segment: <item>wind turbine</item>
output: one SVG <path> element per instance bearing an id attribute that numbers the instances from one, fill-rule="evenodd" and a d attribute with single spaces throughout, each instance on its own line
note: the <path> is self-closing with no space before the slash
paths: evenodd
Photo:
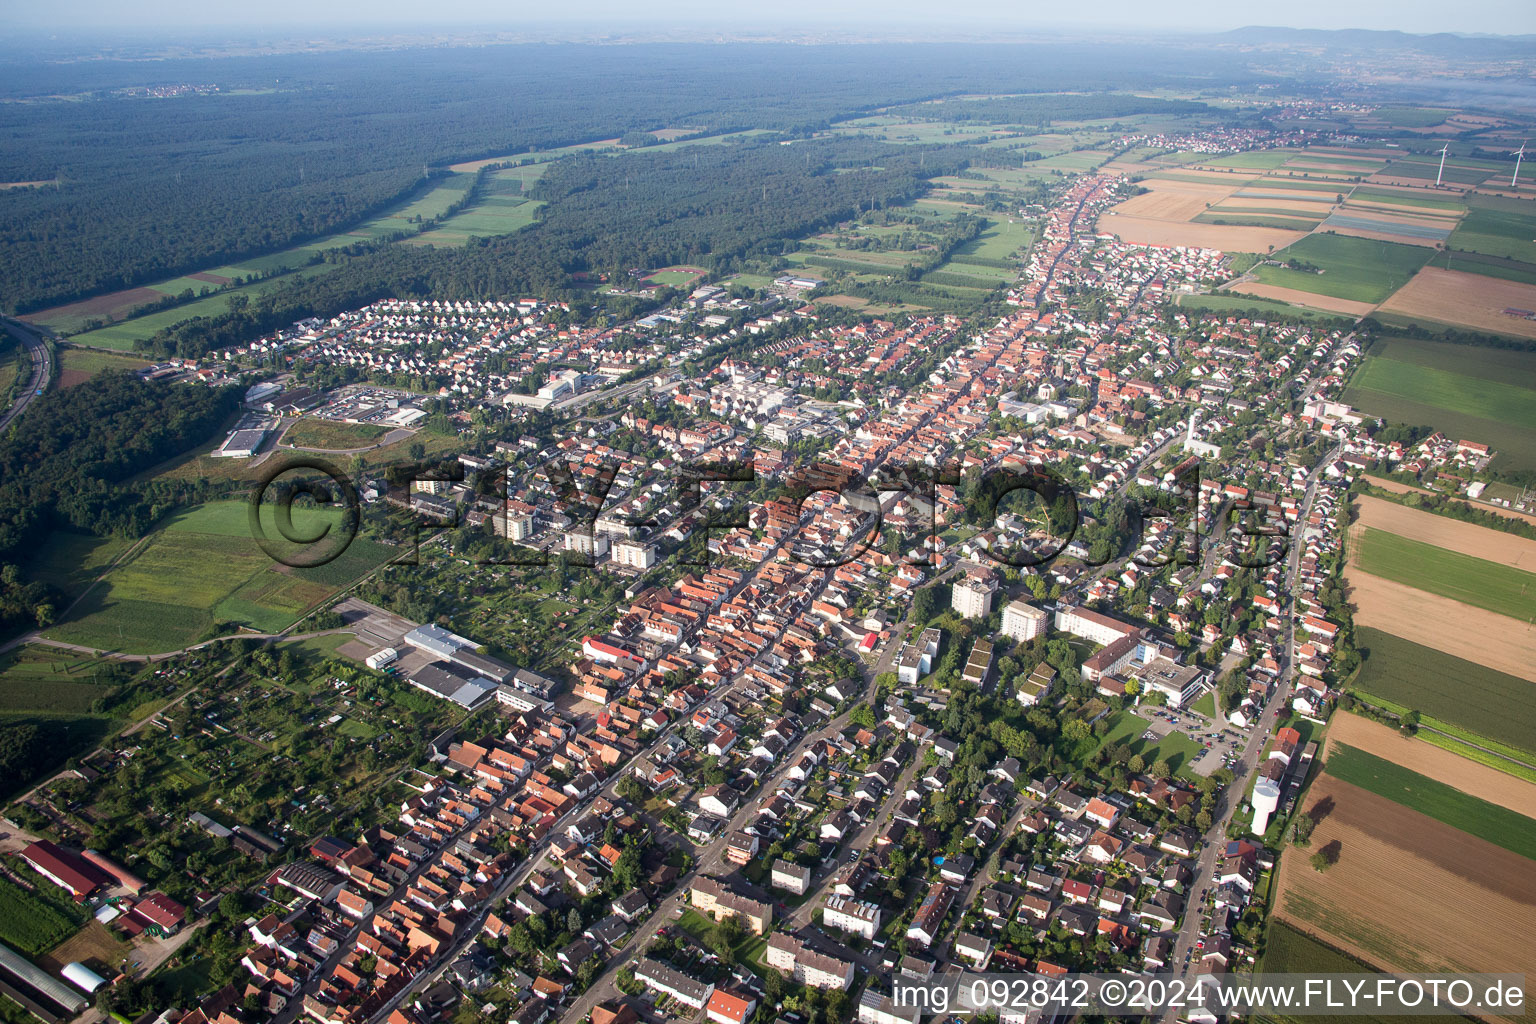
<path id="1" fill-rule="evenodd" d="M 1443 147 L 1441 153 L 1441 159 L 1437 176 L 1436 186 L 1440 187 L 1445 162 L 1448 150 L 1448 142 Z"/>
<path id="2" fill-rule="evenodd" d="M 1511 188 L 1516 187 L 1520 167 L 1523 157 L 1526 142 L 1522 142 L 1522 145 L 1517 153 L 1517 160 L 1515 169 L 1511 179 Z"/>

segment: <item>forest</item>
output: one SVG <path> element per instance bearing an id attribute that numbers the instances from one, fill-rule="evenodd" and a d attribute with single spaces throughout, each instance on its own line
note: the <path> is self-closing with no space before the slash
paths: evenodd
<path id="1" fill-rule="evenodd" d="M 147 468 L 207 440 L 238 406 L 240 390 L 234 386 L 219 389 L 146 382 L 129 373 L 103 373 L 64 392 L 51 392 L 34 403 L 0 442 L 0 564 L 16 562 L 57 526 L 66 525 L 90 533 L 138 537 L 168 509 L 124 482 Z M 4 601 L 7 612 L 20 602 Z"/>
<path id="2" fill-rule="evenodd" d="M 430 170 L 458 161 L 627 137 L 670 126 L 711 133 L 752 126 L 802 136 L 834 120 L 893 104 L 973 90 L 1064 91 L 1243 81 L 1252 76 L 1237 58 L 1144 48 L 1075 46 L 975 47 L 892 45 L 845 47 L 657 44 L 626 46 L 501 46 L 465 51 L 443 48 L 239 58 L 44 63 L 18 58 L 0 67 L 0 182 L 52 182 L 44 187 L 0 190 L 0 295 L 8 312 L 25 312 L 254 257 L 340 230 L 404 196 Z M 1096 110 L 1109 117 L 1132 98 L 1053 97 L 1032 102 L 1057 117 Z M 169 82 L 209 83 L 219 91 L 166 98 L 128 98 L 113 90 Z"/>
<path id="3" fill-rule="evenodd" d="M 883 206 L 916 198 L 926 187 L 925 178 L 959 171 L 966 162 L 961 148 L 894 146 L 860 138 L 795 140 L 789 145 L 749 140 L 688 150 L 633 154 L 622 160 L 593 155 L 568 158 L 547 172 L 530 194 L 547 202 L 545 218 L 527 230 L 456 249 L 386 247 L 348 262 L 328 275 L 284 285 L 220 316 L 185 321 L 150 338 L 150 348 L 160 354 L 190 356 L 244 342 L 308 315 L 328 316 L 386 296 L 427 296 L 446 300 L 495 298 L 510 295 L 575 296 L 579 291 L 574 275 L 621 274 L 628 269 L 687 263 L 725 274 L 751 256 L 776 256 L 799 237 L 856 214 L 858 207 Z"/>

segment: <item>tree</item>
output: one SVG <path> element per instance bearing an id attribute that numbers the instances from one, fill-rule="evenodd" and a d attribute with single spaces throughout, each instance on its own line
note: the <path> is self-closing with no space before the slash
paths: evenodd
<path id="1" fill-rule="evenodd" d="M 1170 777 L 1172 773 L 1170 762 L 1165 758 L 1159 758 L 1153 764 L 1151 770 L 1151 774 L 1154 778 L 1161 779 L 1166 779 Z"/>
<path id="2" fill-rule="evenodd" d="M 1295 817 L 1293 824 L 1293 842 L 1300 847 L 1309 846 L 1312 833 L 1317 822 L 1308 814 L 1301 813 Z"/>
<path id="3" fill-rule="evenodd" d="M 1333 864 L 1326 852 L 1319 850 L 1312 855 L 1309 861 L 1310 865 L 1315 871 L 1322 872 L 1327 870 Z"/>
<path id="4" fill-rule="evenodd" d="M 584 926 L 583 918 L 579 909 L 573 906 L 570 910 L 567 916 L 566 923 L 567 930 L 574 935 L 578 935 L 582 930 Z"/>

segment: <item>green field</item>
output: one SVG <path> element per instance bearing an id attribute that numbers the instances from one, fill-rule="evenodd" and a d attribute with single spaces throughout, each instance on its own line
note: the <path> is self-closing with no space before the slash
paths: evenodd
<path id="1" fill-rule="evenodd" d="M 389 428 L 376 424 L 353 423 L 304 417 L 291 426 L 283 436 L 283 443 L 302 448 L 315 448 L 335 451 L 367 447 L 389 433 Z"/>
<path id="2" fill-rule="evenodd" d="M 105 371 L 136 370 L 150 365 L 149 361 L 142 358 L 67 346 L 60 347 L 58 358 L 59 369 L 64 372 L 74 371 L 93 375 Z"/>
<path id="3" fill-rule="evenodd" d="M 280 631 L 340 587 L 387 560 L 395 549 L 359 538 L 335 561 L 313 568 L 291 568 L 278 564 L 250 537 L 247 503 L 237 501 L 214 502 L 177 515 L 164 524 L 81 600 L 69 619 L 47 630 L 49 638 L 96 648 L 136 653 L 153 653 L 179 649 L 206 637 L 217 622 L 228 622 L 266 632 Z M 296 535 L 312 536 L 321 526 L 338 522 L 340 510 L 295 508 L 292 525 Z M 263 524 L 269 538 L 280 538 L 270 505 L 264 508 Z M 294 546 L 278 543 L 288 553 Z"/>
<path id="4" fill-rule="evenodd" d="M 322 275 L 335 270 L 339 264 L 321 264 L 245 286 L 225 290 L 170 309 L 162 310 L 73 336 L 73 340 L 82 345 L 121 351 L 133 351 L 136 342 L 183 321 L 197 316 L 212 317 L 228 312 L 230 297 L 241 294 L 252 300 L 273 289 L 294 280 Z"/>
<path id="5" fill-rule="evenodd" d="M 1526 284 L 1536 284 L 1536 263 L 1479 253 L 1447 249 L 1433 258 L 1430 264 L 1436 267 L 1504 279 Z"/>
<path id="6" fill-rule="evenodd" d="M 1469 834 L 1526 857 L 1536 859 L 1536 820 L 1468 794 L 1379 757 L 1340 743 L 1334 745 L 1326 761 L 1326 774 L 1403 805 Z"/>
<path id="7" fill-rule="evenodd" d="M 24 566 L 26 577 L 48 584 L 70 598 L 78 595 L 87 585 L 104 572 L 112 562 L 132 545 L 131 540 L 115 537 L 101 537 L 54 530 Z"/>
<path id="8" fill-rule="evenodd" d="M 1311 234 L 1271 256 L 1282 261 L 1295 260 L 1316 267 L 1320 272 L 1272 266 L 1257 266 L 1252 273 L 1262 283 L 1362 302 L 1381 302 L 1406 283 L 1429 259 L 1434 251 L 1426 247 L 1329 234 Z"/>
<path id="9" fill-rule="evenodd" d="M 1266 973 L 1287 973 L 1308 975 L 1376 973 L 1373 968 L 1342 953 L 1279 921 L 1271 919 L 1266 930 L 1264 952 L 1256 971 Z M 1350 1019 L 1357 1024 L 1423 1024 L 1432 1018 L 1405 1016 L 1386 1016 L 1351 1013 Z M 1329 1018 L 1310 1015 L 1265 1015 L 1254 1019 L 1261 1021 L 1272 1021 L 1284 1024 L 1315 1024 Z M 1298 857 L 1305 851 L 1294 851 L 1289 856 Z"/>
<path id="10" fill-rule="evenodd" d="M 1448 244 L 1455 248 L 1528 262 L 1536 262 L 1536 203 L 1526 200 L 1487 196 L 1472 196 L 1467 200 L 1471 209 L 1448 240 Z"/>
<path id="11" fill-rule="evenodd" d="M 1259 315 L 1270 314 L 1292 318 L 1338 320 L 1353 320 L 1338 313 L 1301 307 L 1263 298 L 1224 293 L 1198 295 L 1181 295 L 1178 300 L 1179 308 L 1194 311 L 1203 311 L 1221 315 L 1251 311 Z"/>
<path id="12" fill-rule="evenodd" d="M 1379 187 L 1359 186 L 1350 193 L 1350 200 L 1417 207 L 1429 210 L 1459 213 L 1465 208 L 1463 204 L 1452 200 L 1410 194 Z"/>
<path id="13" fill-rule="evenodd" d="M 1237 226 L 1249 226 L 1275 228 L 1287 230 L 1308 231 L 1315 228 L 1321 218 L 1300 219 L 1292 217 L 1248 213 L 1230 209 L 1204 211 L 1195 217 L 1193 221 L 1200 223 Z M 1275 268 L 1263 268 L 1271 270 Z"/>
<path id="14" fill-rule="evenodd" d="M 1386 354 L 1391 351 L 1414 352 L 1405 345 L 1388 345 L 1381 355 L 1374 349 L 1350 382 L 1354 386 L 1467 415 L 1528 425 L 1536 425 L 1536 392 L 1523 384 L 1486 376 L 1474 376 L 1431 365 L 1424 361 L 1404 361 Z M 1529 362 L 1514 357 L 1510 363 Z M 1424 355 L 1421 348 L 1415 354 Z"/>
<path id="15" fill-rule="evenodd" d="M 98 681 L 96 673 L 104 666 L 100 659 L 38 646 L 26 646 L 0 656 L 0 711 L 7 715 L 16 714 L 59 716 L 66 717 L 88 715 L 94 702 L 107 695 L 110 683 L 106 680 Z"/>
<path id="16" fill-rule="evenodd" d="M 1520 750 L 1536 750 L 1536 683 L 1501 673 L 1369 627 L 1357 629 L 1358 646 L 1367 654 L 1354 684 L 1365 693 L 1423 713 Z"/>
<path id="17" fill-rule="evenodd" d="M 28 956 L 37 956 L 56 946 L 76 930 L 76 924 L 59 909 L 35 894 L 27 891 L 10 879 L 0 875 L 0 941 Z M 48 883 L 39 879 L 42 885 Z"/>
<path id="18" fill-rule="evenodd" d="M 1467 345 L 1383 333 L 1371 344 L 1368 355 L 1454 373 L 1483 381 L 1507 383 L 1521 389 L 1536 389 L 1536 352 L 1477 345 Z"/>
<path id="19" fill-rule="evenodd" d="M 1421 590 L 1527 622 L 1536 617 L 1536 574 L 1463 554 L 1373 528 L 1365 528 L 1355 543 L 1355 558 L 1362 571 Z"/>

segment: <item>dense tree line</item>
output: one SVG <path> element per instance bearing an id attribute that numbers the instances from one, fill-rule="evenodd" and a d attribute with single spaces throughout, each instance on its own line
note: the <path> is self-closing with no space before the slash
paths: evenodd
<path id="1" fill-rule="evenodd" d="M 65 391 L 46 394 L 32 405 L 0 443 L 0 561 L 17 561 L 57 526 L 70 526 L 87 532 L 137 537 L 166 510 L 138 489 L 122 483 L 142 470 L 205 441 L 238 406 L 239 388 L 214 389 L 147 382 L 127 373 L 104 373 Z"/>
<path id="2" fill-rule="evenodd" d="M 861 207 L 886 206 L 913 198 L 925 191 L 927 178 L 963 170 L 964 156 L 953 148 L 901 147 L 858 138 L 799 140 L 791 144 L 751 141 L 686 150 L 633 154 L 620 161 L 596 155 L 563 160 L 545 174 L 531 194 L 547 201 L 544 218 L 527 230 L 451 250 L 390 246 L 351 261 L 328 274 L 279 286 L 216 317 L 192 319 L 156 334 L 148 346 L 158 353 L 193 356 L 246 341 L 308 315 L 330 315 L 388 296 L 428 296 L 445 300 L 502 298 L 521 295 L 574 298 L 582 293 L 580 279 L 623 274 L 630 268 L 689 263 L 728 273 L 749 258 L 777 256 L 802 236 L 855 215 Z"/>
<path id="3" fill-rule="evenodd" d="M 614 137 L 640 140 L 642 133 L 678 124 L 715 132 L 752 126 L 803 135 L 834 120 L 888 104 L 965 91 L 1104 89 L 1158 83 L 1245 79 L 1240 60 L 1204 55 L 1186 70 L 1149 48 L 1112 53 L 1069 47 L 870 46 L 848 49 L 772 45 L 658 46 L 504 46 L 465 51 L 440 48 L 218 59 L 13 63 L 0 70 L 0 98 L 27 101 L 0 103 L 0 181 L 57 181 L 55 186 L 0 191 L 0 295 L 12 311 L 25 311 L 248 258 L 337 230 L 398 200 L 419 184 L 427 167 Z M 165 98 L 124 98 L 112 90 L 168 82 L 217 84 L 220 93 Z M 1035 100 L 1054 117 L 1123 108 L 1100 99 L 1056 95 Z M 1131 109 L 1148 109 L 1168 101 L 1133 100 Z"/>

